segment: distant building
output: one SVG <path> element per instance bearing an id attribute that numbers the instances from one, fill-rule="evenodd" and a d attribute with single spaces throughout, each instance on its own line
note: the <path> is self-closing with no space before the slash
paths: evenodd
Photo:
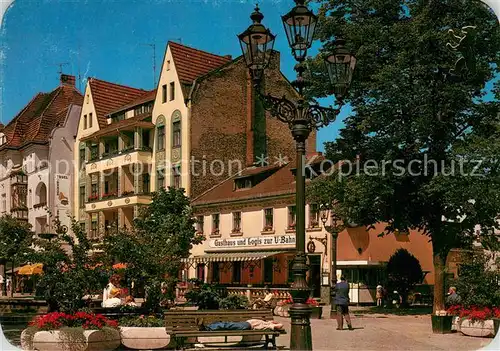
<path id="1" fill-rule="evenodd" d="M 73 159 L 74 137 L 76 133 L 83 97 L 75 87 L 75 76 L 61 74 L 61 85 L 49 93 L 38 93 L 6 126 L 0 125 L 0 211 L 1 215 L 9 213 L 18 219 L 28 221 L 37 234 L 54 231 L 47 209 L 61 220 L 63 224 L 69 225 L 73 199 Z"/>

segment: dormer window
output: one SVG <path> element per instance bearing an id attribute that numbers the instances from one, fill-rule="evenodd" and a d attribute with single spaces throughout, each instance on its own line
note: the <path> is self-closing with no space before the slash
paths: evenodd
<path id="1" fill-rule="evenodd" d="M 235 190 L 248 189 L 250 189 L 252 186 L 252 179 L 248 177 L 246 178 L 235 179 Z"/>

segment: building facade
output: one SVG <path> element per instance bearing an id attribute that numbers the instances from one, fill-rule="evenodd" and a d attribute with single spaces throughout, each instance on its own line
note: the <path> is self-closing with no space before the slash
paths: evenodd
<path id="1" fill-rule="evenodd" d="M 267 285 L 275 289 L 287 290 L 293 278 L 291 270 L 295 246 L 295 171 L 293 163 L 282 165 L 277 163 L 266 167 L 249 167 L 239 174 L 225 181 L 193 200 L 197 221 L 197 231 L 207 236 L 205 242 L 194 247 L 190 258 L 186 260 L 184 276 L 224 285 L 234 289 L 245 289 L 250 285 L 256 289 Z M 360 227 L 347 228 L 339 234 L 337 244 L 337 279 L 342 274 L 347 278 L 351 286 L 351 303 L 375 303 L 375 286 L 386 281 L 385 267 L 390 256 L 399 248 L 405 248 L 419 260 L 424 272 L 432 273 L 432 247 L 427 237 L 417 232 L 404 233 L 379 237 L 384 230 L 384 224 L 380 224 L 371 229 Z M 314 296 L 328 302 L 331 271 L 331 235 L 323 228 L 317 204 L 308 204 L 306 210 L 306 245 L 310 266 L 308 280 Z M 320 155 L 310 156 L 307 163 L 313 168 L 320 164 L 324 158 Z M 433 274 L 426 274 L 424 284 L 433 284 Z"/>
<path id="2" fill-rule="evenodd" d="M 150 192 L 169 187 L 183 188 L 188 196 L 195 197 L 248 166 L 262 160 L 291 158 L 294 154 L 293 140 L 282 123 L 266 114 L 255 97 L 253 85 L 242 57 L 233 60 L 230 56 L 219 56 L 169 41 L 166 49 L 157 89 L 146 91 L 90 78 L 86 86 L 74 153 L 75 170 L 79 176 L 74 188 L 74 213 L 90 237 L 98 238 L 112 227 L 130 226 L 140 207 L 151 202 Z M 268 75 L 266 91 L 281 95 L 295 94 L 294 90 L 279 69 L 279 56 L 277 52 Z M 310 144 L 311 151 L 315 149 L 315 134 L 313 133 Z"/>
<path id="3" fill-rule="evenodd" d="M 36 234 L 54 231 L 49 212 L 54 216 L 58 216 L 62 223 L 69 227 L 73 200 L 73 159 L 74 137 L 76 133 L 83 97 L 75 86 L 75 76 L 62 74 L 60 86 L 49 93 L 38 93 L 6 126 L 0 125 L 0 214 L 9 214 L 18 219 L 28 221 Z"/>

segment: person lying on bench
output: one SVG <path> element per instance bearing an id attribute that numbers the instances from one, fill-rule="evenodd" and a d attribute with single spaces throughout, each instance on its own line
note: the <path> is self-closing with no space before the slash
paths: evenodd
<path id="1" fill-rule="evenodd" d="M 275 299 L 274 295 L 268 287 L 266 285 L 265 290 L 266 294 L 264 298 L 263 299 L 259 298 L 255 300 L 253 305 L 253 309 L 269 308 L 273 308 L 272 304 L 274 297 Z"/>
<path id="2" fill-rule="evenodd" d="M 251 319 L 246 321 L 240 322 L 215 322 L 205 326 L 201 322 L 200 329 L 208 331 L 235 330 L 283 330 L 283 324 L 273 320 L 267 321 L 256 319 Z"/>

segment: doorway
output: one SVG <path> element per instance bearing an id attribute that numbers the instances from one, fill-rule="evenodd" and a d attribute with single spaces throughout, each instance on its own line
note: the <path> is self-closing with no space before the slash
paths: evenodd
<path id="1" fill-rule="evenodd" d="M 321 298 L 321 255 L 308 255 L 309 261 L 309 279 L 308 283 L 310 288 L 311 288 L 312 292 L 314 298 Z"/>

